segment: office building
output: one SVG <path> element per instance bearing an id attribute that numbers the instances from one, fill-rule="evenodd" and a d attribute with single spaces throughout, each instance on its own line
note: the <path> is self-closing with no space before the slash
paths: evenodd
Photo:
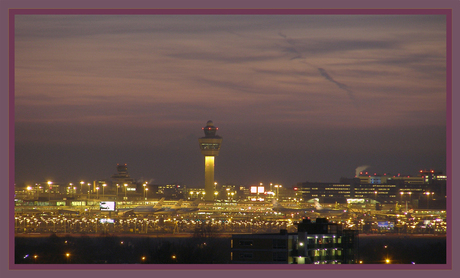
<path id="1" fill-rule="evenodd" d="M 232 251 L 231 256 L 232 263 L 245 264 L 350 264 L 357 263 L 358 252 L 359 248 L 358 231 L 343 229 L 342 224 L 330 223 L 324 218 L 317 218 L 315 223 L 306 218 L 298 224 L 298 233 L 289 233 L 285 230 L 281 230 L 279 234 L 254 234 L 232 235 L 231 247 Z"/>

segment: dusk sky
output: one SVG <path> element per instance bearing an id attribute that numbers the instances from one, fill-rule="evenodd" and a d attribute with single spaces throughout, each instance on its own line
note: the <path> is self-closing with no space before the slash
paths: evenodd
<path id="1" fill-rule="evenodd" d="M 202 129 L 210 119 L 219 129 L 217 134 L 223 137 L 222 149 L 215 161 L 215 179 L 220 184 L 237 184 L 280 183 L 287 187 L 306 181 L 338 182 L 341 177 L 353 177 L 358 166 L 367 165 L 370 173 L 414 175 L 423 168 L 446 172 L 446 20 L 444 15 L 15 15 L 15 183 L 52 181 L 65 183 L 108 178 L 116 173 L 116 163 L 127 163 L 130 176 L 158 184 L 179 183 L 193 187 L 204 187 L 204 159 L 199 149 L 198 138 L 204 136 Z"/>

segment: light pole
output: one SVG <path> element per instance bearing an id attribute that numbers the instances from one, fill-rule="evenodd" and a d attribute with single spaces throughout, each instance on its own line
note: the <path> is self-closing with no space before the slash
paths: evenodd
<path id="1" fill-rule="evenodd" d="M 386 244 L 384 247 L 386 251 L 386 257 L 385 261 L 388 265 L 390 262 L 390 260 L 388 256 L 388 247 Z"/>
<path id="2" fill-rule="evenodd" d="M 35 184 L 35 191 L 38 199 L 40 195 L 39 192 L 40 194 L 39 190 L 40 188 L 38 184 Z"/>
<path id="3" fill-rule="evenodd" d="M 127 188 L 128 184 L 124 184 L 125 192 L 125 201 L 127 198 Z"/>
<path id="4" fill-rule="evenodd" d="M 51 196 L 52 182 L 50 181 L 47 182 L 48 186 L 49 197 L 49 201 L 50 203 Z"/>
<path id="5" fill-rule="evenodd" d="M 105 187 L 108 185 L 104 183 L 103 186 L 103 199 L 105 196 Z"/>
<path id="6" fill-rule="evenodd" d="M 119 184 L 116 184 L 116 200 L 118 200 L 118 194 Z"/>
<path id="7" fill-rule="evenodd" d="M 98 196 L 99 188 L 100 187 L 96 187 L 97 195 L 97 199 L 99 199 L 99 194 Z"/>
<path id="8" fill-rule="evenodd" d="M 27 198 L 29 198 L 30 192 L 32 189 L 32 188 L 33 187 L 29 186 L 25 189 L 27 189 Z"/>
<path id="9" fill-rule="evenodd" d="M 91 183 L 86 184 L 88 185 L 88 199 L 90 199 L 91 195 Z"/>
<path id="10" fill-rule="evenodd" d="M 146 199 L 146 183 L 143 184 L 144 192 L 144 202 Z"/>
<path id="11" fill-rule="evenodd" d="M 81 185 L 80 190 L 80 194 L 83 194 L 82 188 L 84 184 L 84 181 L 81 181 L 80 184 Z"/>
<path id="12" fill-rule="evenodd" d="M 429 209 L 429 200 L 430 192 L 427 192 L 425 193 L 427 197 L 427 209 Z"/>

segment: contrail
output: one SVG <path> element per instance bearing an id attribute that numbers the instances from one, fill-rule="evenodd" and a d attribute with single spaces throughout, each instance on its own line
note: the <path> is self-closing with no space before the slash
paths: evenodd
<path id="1" fill-rule="evenodd" d="M 345 90 L 348 94 L 349 97 L 353 102 L 356 108 L 356 103 L 354 95 L 354 92 L 348 88 L 348 86 L 342 83 L 338 82 L 331 77 L 326 71 L 326 70 L 322 68 L 318 68 L 318 70 L 322 76 L 326 78 L 329 81 L 337 85 L 340 89 Z"/>
<path id="2" fill-rule="evenodd" d="M 298 50 L 297 49 L 293 40 L 288 38 L 287 35 L 286 35 L 279 31 L 278 35 L 282 37 L 291 47 L 288 50 L 292 53 L 296 55 L 293 59 L 292 57 L 291 60 L 298 58 L 300 58 L 304 59 L 304 63 L 308 65 L 316 68 L 325 79 L 335 84 L 341 89 L 347 92 L 348 95 L 351 100 L 353 105 L 357 108 L 357 103 L 354 96 L 354 92 L 346 85 L 335 80 L 330 76 L 324 68 L 319 68 L 307 62 L 305 57 L 303 57 L 302 53 Z"/>

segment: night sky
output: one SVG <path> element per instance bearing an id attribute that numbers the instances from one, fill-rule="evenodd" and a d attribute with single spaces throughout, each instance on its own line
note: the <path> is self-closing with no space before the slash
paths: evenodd
<path id="1" fill-rule="evenodd" d="M 193 187 L 204 186 L 204 160 L 199 149 L 198 140 L 207 121 L 212 120 L 223 138 L 221 151 L 215 162 L 215 179 L 220 184 L 237 184 L 280 183 L 287 187 L 306 181 L 336 182 L 342 177 L 353 177 L 358 166 L 367 165 L 370 173 L 416 175 L 421 168 L 446 172 L 446 23 L 444 15 L 17 15 L 15 25 L 15 183 L 52 181 L 59 182 L 77 182 L 81 180 L 107 179 L 116 172 L 116 163 L 127 163 L 131 177 L 159 184 L 178 183 Z"/>

